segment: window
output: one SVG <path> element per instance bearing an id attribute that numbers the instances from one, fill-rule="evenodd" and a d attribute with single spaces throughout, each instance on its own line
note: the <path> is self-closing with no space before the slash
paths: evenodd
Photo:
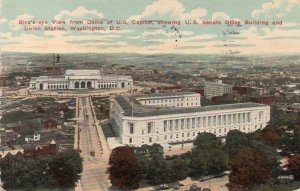
<path id="1" fill-rule="evenodd" d="M 192 128 L 196 127 L 195 126 L 195 118 L 192 118 Z"/>
<path id="2" fill-rule="evenodd" d="M 218 117 L 214 116 L 213 117 L 213 126 L 216 126 L 216 118 Z"/>
<path id="3" fill-rule="evenodd" d="M 233 124 L 236 124 L 236 114 L 233 114 Z"/>
<path id="4" fill-rule="evenodd" d="M 184 137 L 184 133 L 182 133 L 182 137 Z"/>
<path id="5" fill-rule="evenodd" d="M 154 123 L 150 122 L 148 124 L 147 122 L 148 134 L 151 133 L 152 129 L 152 124 Z"/>
<path id="6" fill-rule="evenodd" d="M 169 128 L 171 132 L 173 129 L 173 120 L 170 120 L 169 123 L 170 125 Z"/>
<path id="7" fill-rule="evenodd" d="M 167 130 L 167 122 L 168 121 L 164 120 L 164 132 L 168 131 Z"/>
<path id="8" fill-rule="evenodd" d="M 220 127 L 221 123 L 221 116 L 219 114 L 218 119 L 218 124 Z"/>
<path id="9" fill-rule="evenodd" d="M 187 125 L 186 123 L 188 129 L 190 126 L 190 118 L 187 118 L 187 123 L 186 121 Z"/>
<path id="10" fill-rule="evenodd" d="M 151 144 L 152 140 L 152 137 L 149 137 L 149 141 Z"/>
<path id="11" fill-rule="evenodd" d="M 184 119 L 181 119 L 181 129 L 185 128 L 184 127 Z"/>
<path id="12" fill-rule="evenodd" d="M 129 129 L 131 135 L 132 134 L 134 133 L 134 124 L 133 123 L 129 123 L 129 127 L 130 131 Z"/>
<path id="13" fill-rule="evenodd" d="M 261 121 L 262 120 L 263 112 L 261 110 L 259 113 L 259 120 Z"/>
<path id="14" fill-rule="evenodd" d="M 129 143 L 132 143 L 132 138 L 129 138 Z"/>
<path id="15" fill-rule="evenodd" d="M 226 115 L 223 115 L 223 120 L 222 118 L 223 125 L 226 125 Z"/>
<path id="16" fill-rule="evenodd" d="M 176 138 L 178 138 L 178 134 L 176 134 Z"/>
<path id="17" fill-rule="evenodd" d="M 187 134 L 187 137 L 189 137 L 189 131 Z"/>
<path id="18" fill-rule="evenodd" d="M 167 139 L 167 135 L 165 135 L 164 137 L 165 141 Z"/>
<path id="19" fill-rule="evenodd" d="M 206 117 L 203 117 L 203 127 L 206 127 Z"/>
<path id="20" fill-rule="evenodd" d="M 208 125 L 210 128 L 211 124 L 211 116 L 209 116 L 208 119 Z"/>
<path id="21" fill-rule="evenodd" d="M 177 118 L 175 121 L 175 129 L 178 130 L 179 122 L 179 120 Z"/>
<path id="22" fill-rule="evenodd" d="M 247 118 L 249 123 L 251 119 L 250 114 L 250 112 L 246 113 L 248 114 L 248 117 Z"/>

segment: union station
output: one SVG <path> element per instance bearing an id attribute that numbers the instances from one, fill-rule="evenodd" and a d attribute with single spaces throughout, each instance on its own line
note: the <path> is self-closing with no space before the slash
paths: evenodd
<path id="1" fill-rule="evenodd" d="M 32 77 L 30 83 L 30 89 L 37 90 L 53 90 L 76 89 L 101 89 L 122 88 L 131 88 L 133 85 L 133 81 L 131 76 L 115 75 L 106 75 L 101 73 L 100 70 L 66 70 L 64 76 L 46 76 Z"/>

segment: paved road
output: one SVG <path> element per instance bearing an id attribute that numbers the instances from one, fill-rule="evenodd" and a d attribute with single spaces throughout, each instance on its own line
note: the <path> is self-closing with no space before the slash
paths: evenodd
<path id="1" fill-rule="evenodd" d="M 94 119 L 92 114 L 92 110 L 90 100 L 88 97 L 81 97 L 78 102 L 80 110 L 79 111 L 79 116 L 78 123 L 80 130 L 79 137 L 80 135 L 79 143 L 79 147 L 81 151 L 81 155 L 83 158 L 83 171 L 81 175 L 81 179 L 78 186 L 77 186 L 76 190 L 81 191 L 79 190 L 86 191 L 95 191 L 93 190 L 102 191 L 106 191 L 110 186 L 107 176 L 106 172 L 108 160 L 108 154 L 103 152 L 107 152 L 106 149 L 102 149 L 102 145 L 104 140 L 98 141 L 99 137 L 98 136 L 97 131 L 94 125 Z M 95 152 L 95 157 L 90 154 L 91 150 Z"/>

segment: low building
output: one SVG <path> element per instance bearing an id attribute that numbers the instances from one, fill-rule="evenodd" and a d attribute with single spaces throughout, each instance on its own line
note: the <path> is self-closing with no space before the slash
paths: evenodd
<path id="1" fill-rule="evenodd" d="M 35 133 L 32 135 L 26 135 L 25 138 L 25 142 L 38 141 L 40 141 L 41 137 L 41 134 L 39 133 Z"/>
<path id="2" fill-rule="evenodd" d="M 100 70 L 66 70 L 64 76 L 48 76 L 32 77 L 30 83 L 30 88 L 34 90 L 51 90 L 55 89 L 55 90 L 78 89 L 97 89 L 120 88 L 131 88 L 133 85 L 133 81 L 131 76 L 111 75 L 106 75 L 101 73 Z"/>
<path id="3" fill-rule="evenodd" d="M 50 129 L 56 129 L 58 125 L 57 121 L 56 121 L 52 119 L 47 119 L 43 121 L 42 124 L 43 129 L 47 129 L 45 130 Z"/>
<path id="4" fill-rule="evenodd" d="M 225 137 L 230 130 L 237 129 L 248 134 L 257 130 L 266 127 L 270 119 L 270 106 L 256 103 L 244 103 L 208 106 L 203 107 L 199 105 L 197 106 L 189 104 L 189 107 L 181 107 L 176 105 L 172 106 L 150 105 L 143 103 L 139 100 L 139 96 L 117 96 L 111 101 L 110 118 L 110 122 L 115 131 L 119 135 L 120 144 L 127 144 L 136 146 L 140 146 L 144 144 L 150 144 L 157 143 L 165 146 L 171 143 L 177 143 L 194 140 L 198 133 L 205 132 L 213 133 L 218 137 Z M 189 96 L 189 94 L 180 96 Z"/>
<path id="5" fill-rule="evenodd" d="M 233 92 L 233 86 L 231 85 L 222 83 L 222 81 L 220 80 L 215 81 L 217 82 L 204 82 L 204 94 L 206 98 L 211 99 L 212 97 L 219 96 L 223 96 L 225 94 L 232 94 Z"/>
<path id="6" fill-rule="evenodd" d="M 3 162 L 16 159 L 23 157 L 24 151 L 25 150 L 21 147 L 13 148 L 13 149 L 7 146 L 1 146 L 0 149 L 0 156 L 1 162 Z"/>
<path id="7" fill-rule="evenodd" d="M 24 157 L 36 157 L 50 155 L 55 155 L 58 151 L 56 142 L 53 139 L 49 144 L 45 145 L 40 145 L 32 144 L 24 146 Z"/>
<path id="8" fill-rule="evenodd" d="M 276 100 L 276 97 L 271 95 L 260 95 L 262 96 L 251 97 L 251 101 L 253 102 L 269 105 L 274 105 Z"/>

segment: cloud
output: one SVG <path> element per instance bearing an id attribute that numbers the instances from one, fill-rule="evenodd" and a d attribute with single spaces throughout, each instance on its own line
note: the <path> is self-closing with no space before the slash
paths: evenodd
<path id="1" fill-rule="evenodd" d="M 0 32 L 0 37 L 5 38 L 11 38 L 12 37 L 12 33 L 10 32 Z"/>
<path id="2" fill-rule="evenodd" d="M 212 14 L 212 20 L 229 20 L 230 18 L 231 17 L 224 12 L 216 12 Z"/>
<path id="3" fill-rule="evenodd" d="M 0 25 L 7 23 L 8 19 L 2 17 L 1 19 L 0 17 Z"/>
<path id="4" fill-rule="evenodd" d="M 174 36 L 174 32 L 166 32 L 165 30 L 159 29 L 158 30 L 152 31 L 146 31 L 142 33 L 142 36 L 166 36 L 171 37 L 169 36 Z M 191 31 L 180 31 L 180 35 L 189 36 L 195 34 Z"/>
<path id="5" fill-rule="evenodd" d="M 293 7 L 300 4 L 300 0 L 288 0 L 287 7 L 286 5 L 285 9 L 287 12 L 291 12 Z"/>
<path id="6" fill-rule="evenodd" d="M 19 20 L 27 20 L 25 21 L 31 20 L 35 17 L 34 16 L 27 14 L 21 14 L 23 15 L 18 15 L 14 20 L 10 20 L 8 23 L 9 26 L 12 31 L 16 31 L 20 29 L 22 26 L 23 25 L 19 24 Z"/>
<path id="7" fill-rule="evenodd" d="M 190 19 L 198 19 L 205 16 L 207 13 L 206 9 L 199 7 L 194 9 L 189 12 L 185 12 L 185 9 L 182 3 L 181 3 L 176 0 L 158 0 L 156 1 L 150 5 L 146 6 L 143 12 L 139 15 L 135 15 L 130 17 L 129 20 L 139 20 L 143 18 L 159 19 L 163 18 L 174 19 L 183 19 L 181 20 Z"/>
<path id="8" fill-rule="evenodd" d="M 79 18 L 84 16 L 89 15 L 100 18 L 103 18 L 103 14 L 94 9 L 92 10 L 90 10 L 84 7 L 85 6 L 81 6 L 71 11 L 69 10 L 64 10 L 62 11 L 58 14 L 54 16 L 54 19 L 58 20 L 62 19 L 73 18 Z"/>
<path id="9" fill-rule="evenodd" d="M 253 18 L 254 17 L 258 17 L 262 15 L 270 16 L 274 13 L 276 17 L 280 18 L 286 15 L 286 13 L 289 13 L 293 11 L 291 10 L 295 7 L 300 5 L 300 0 L 272 0 L 274 1 L 263 3 L 261 7 L 262 8 L 253 10 L 251 14 Z"/>
<path id="10" fill-rule="evenodd" d="M 134 39 L 132 40 L 138 39 L 142 38 L 140 37 L 142 36 L 129 36 L 126 38 L 130 39 Z"/>

